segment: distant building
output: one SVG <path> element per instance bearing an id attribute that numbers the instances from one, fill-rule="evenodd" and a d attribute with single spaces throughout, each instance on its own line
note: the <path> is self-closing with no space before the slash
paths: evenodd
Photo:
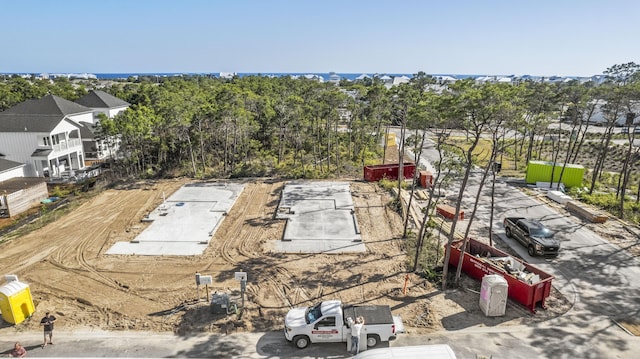
<path id="1" fill-rule="evenodd" d="M 302 79 L 313 80 L 322 83 L 324 82 L 324 78 L 322 76 L 315 74 L 305 74 L 303 75 L 290 75 L 291 78 L 296 79 Z"/>
<path id="2" fill-rule="evenodd" d="M 458 80 L 454 77 L 446 75 L 441 75 L 443 76 L 436 76 L 434 77 L 435 81 L 439 84 L 444 84 L 453 83 L 457 81 Z"/>
<path id="3" fill-rule="evenodd" d="M 334 72 L 330 72 L 328 82 L 332 83 L 337 84 L 339 83 L 341 79 L 340 75 L 339 75 Z"/>
<path id="4" fill-rule="evenodd" d="M 392 82 L 392 86 L 396 86 L 404 83 L 408 83 L 410 82 L 410 78 L 406 76 L 402 75 L 403 76 L 397 76 L 393 78 Z"/>
<path id="5" fill-rule="evenodd" d="M 219 75 L 220 78 L 227 79 L 233 79 L 236 75 L 237 77 L 237 73 L 233 72 L 220 72 Z"/>
<path id="6" fill-rule="evenodd" d="M 385 75 L 378 77 L 383 83 L 388 84 L 392 84 L 393 82 L 393 78 L 388 75 Z"/>

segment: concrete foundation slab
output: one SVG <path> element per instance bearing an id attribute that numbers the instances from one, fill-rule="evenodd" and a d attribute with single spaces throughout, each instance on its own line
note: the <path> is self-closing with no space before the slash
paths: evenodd
<path id="1" fill-rule="evenodd" d="M 137 243 L 133 242 L 116 242 L 109 250 L 106 254 L 146 255 L 144 256 L 165 256 L 169 255 L 178 256 L 192 256 L 202 254 L 209 244 L 193 243 L 163 242 L 141 242 Z"/>
<path id="2" fill-rule="evenodd" d="M 244 185 L 240 184 L 218 183 L 202 183 L 186 184 L 168 198 L 158 207 L 142 219 L 143 222 L 153 222 L 131 242 L 118 242 L 108 250 L 105 254 L 166 255 L 197 255 L 203 253 L 216 230 L 243 190 Z"/>
<path id="3" fill-rule="evenodd" d="M 273 250 L 277 252 L 294 253 L 320 253 L 363 252 L 367 249 L 362 242 L 355 214 L 349 186 L 347 182 L 291 182 L 284 187 L 280 204 L 275 217 L 287 220 L 283 240 L 273 244 Z"/>

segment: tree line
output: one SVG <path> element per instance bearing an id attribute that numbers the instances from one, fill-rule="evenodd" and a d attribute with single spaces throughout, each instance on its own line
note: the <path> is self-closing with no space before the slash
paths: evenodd
<path id="1" fill-rule="evenodd" d="M 587 183 L 589 194 L 593 192 L 609 158 L 615 128 L 621 119 L 627 125 L 634 124 L 639 114 L 640 88 L 640 66 L 632 62 L 610 67 L 603 72 L 607 80 L 602 83 L 571 81 L 564 82 L 524 81 L 516 83 L 478 83 L 471 78 L 443 84 L 422 72 L 415 74 L 409 82 L 388 88 L 379 78 L 350 82 L 324 83 L 304 78 L 249 76 L 226 79 L 198 76 L 151 78 L 106 83 L 94 80 L 73 82 L 63 78 L 51 81 L 10 77 L 0 81 L 0 111 L 26 100 L 51 93 L 72 101 L 87 93 L 87 88 L 99 88 L 131 104 L 130 108 L 111 119 L 102 116 L 98 128 L 98 136 L 106 140 L 118 139 L 119 147 L 115 167 L 123 176 L 146 177 L 187 175 L 195 178 L 269 176 L 293 178 L 323 178 L 341 176 L 359 176 L 363 165 L 380 163 L 382 137 L 389 126 L 398 126 L 403 134 L 400 151 L 404 159 L 404 149 L 413 147 L 417 162 L 427 134 L 435 140 L 442 159 L 433 165 L 436 169 L 434 188 L 455 179 L 461 183 L 458 195 L 457 212 L 471 172 L 478 162 L 475 150 L 482 139 L 490 142 L 490 152 L 483 168 L 481 189 L 489 176 L 495 175 L 495 164 L 505 154 L 514 159 L 516 169 L 532 160 L 551 160 L 562 165 L 560 178 L 566 165 L 575 161 L 588 140 L 587 133 L 597 111 L 602 112 L 604 132 L 597 142 L 596 160 Z M 632 183 L 634 168 L 640 156 L 639 147 L 633 145 L 636 133 L 632 130 L 627 133 L 627 145 L 615 193 L 619 203 L 619 216 L 623 217 L 628 190 L 635 186 L 640 199 L 640 183 Z M 553 137 L 551 156 L 541 151 L 544 136 Z M 418 249 L 427 231 L 428 209 L 418 237 Z M 463 134 L 465 146 L 449 140 L 454 132 Z M 458 223 L 454 218 L 450 241 Z M 551 122 L 559 124 L 554 128 L 548 127 Z"/>

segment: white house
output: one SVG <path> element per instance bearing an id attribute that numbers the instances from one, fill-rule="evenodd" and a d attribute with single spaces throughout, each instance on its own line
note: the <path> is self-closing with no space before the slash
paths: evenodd
<path id="1" fill-rule="evenodd" d="M 595 103 L 595 107 L 594 111 L 589 120 L 589 122 L 593 124 L 605 126 L 609 120 L 605 117 L 604 108 L 607 103 L 605 100 L 600 99 L 598 100 L 594 100 L 591 104 Z M 618 117 L 616 120 L 616 125 L 623 126 L 627 124 L 627 111 L 621 110 L 618 115 Z M 640 102 L 636 102 L 631 104 L 631 109 L 635 114 L 640 113 Z M 638 124 L 638 118 L 634 116 L 632 125 Z"/>
<path id="2" fill-rule="evenodd" d="M 436 76 L 434 77 L 437 83 L 440 84 L 444 84 L 453 83 L 457 81 L 457 78 L 447 75 L 439 75 L 441 76 Z"/>
<path id="3" fill-rule="evenodd" d="M 111 119 L 121 112 L 126 110 L 130 105 L 129 103 L 103 91 L 93 90 L 86 95 L 75 101 L 77 103 L 93 110 L 93 118 L 92 122 L 82 122 L 78 123 L 81 127 L 80 129 L 85 157 L 85 164 L 89 166 L 96 162 L 104 161 L 106 159 L 112 157 L 117 153 L 120 143 L 119 138 L 99 138 L 96 135 L 96 130 L 100 114 L 104 114 L 106 117 Z"/>
<path id="4" fill-rule="evenodd" d="M 393 78 L 388 75 L 383 75 L 379 77 L 378 77 L 383 83 L 388 84 L 392 84 L 393 82 Z"/>
<path id="5" fill-rule="evenodd" d="M 103 91 L 97 90 L 91 90 L 88 94 L 83 96 L 77 100 L 75 102 L 81 105 L 92 109 L 94 114 L 92 123 L 96 124 L 98 120 L 98 115 L 102 113 L 109 118 L 113 118 L 119 113 L 127 109 L 130 105 L 129 103 Z"/>
<path id="6" fill-rule="evenodd" d="M 332 83 L 337 84 L 339 83 L 341 79 L 340 75 L 334 72 L 330 72 L 328 82 Z"/>
<path id="7" fill-rule="evenodd" d="M 78 104 L 53 95 L 48 95 L 42 98 L 27 100 L 0 113 L 0 154 L 4 159 L 24 164 L 24 172 L 26 177 L 61 176 L 68 171 L 84 168 L 84 154 L 79 122 L 93 122 L 93 110 Z"/>
<path id="8" fill-rule="evenodd" d="M 404 75 L 400 76 L 398 76 L 394 77 L 392 81 L 392 85 L 395 86 L 405 83 L 409 83 L 411 79 L 408 77 Z"/>

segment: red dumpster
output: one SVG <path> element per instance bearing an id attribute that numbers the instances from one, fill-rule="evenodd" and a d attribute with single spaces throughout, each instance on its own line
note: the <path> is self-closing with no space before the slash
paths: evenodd
<path id="1" fill-rule="evenodd" d="M 421 171 L 419 172 L 420 178 L 420 185 L 425 188 L 430 188 L 433 184 L 433 174 L 429 171 Z"/>
<path id="2" fill-rule="evenodd" d="M 364 180 L 371 182 L 375 182 L 381 180 L 382 178 L 393 179 L 398 179 L 399 167 L 400 166 L 397 162 L 393 164 L 374 165 L 364 166 Z M 410 179 L 414 177 L 416 167 L 414 163 L 403 163 L 403 173 L 405 179 Z"/>
<path id="3" fill-rule="evenodd" d="M 510 257 L 507 253 L 471 238 L 468 239 L 467 250 L 464 254 L 463 258 L 462 270 L 471 277 L 480 280 L 487 274 L 498 274 L 504 277 L 508 283 L 508 296 L 512 299 L 522 304 L 535 314 L 538 302 L 542 308 L 546 309 L 545 302 L 550 293 L 553 276 L 528 263 L 515 258 L 512 259 L 524 265 L 524 272 L 539 276 L 539 281 L 529 283 L 501 267 L 496 265 L 488 258 Z M 452 266 L 457 266 L 460 256 L 463 240 L 452 242 L 449 264 Z"/>

